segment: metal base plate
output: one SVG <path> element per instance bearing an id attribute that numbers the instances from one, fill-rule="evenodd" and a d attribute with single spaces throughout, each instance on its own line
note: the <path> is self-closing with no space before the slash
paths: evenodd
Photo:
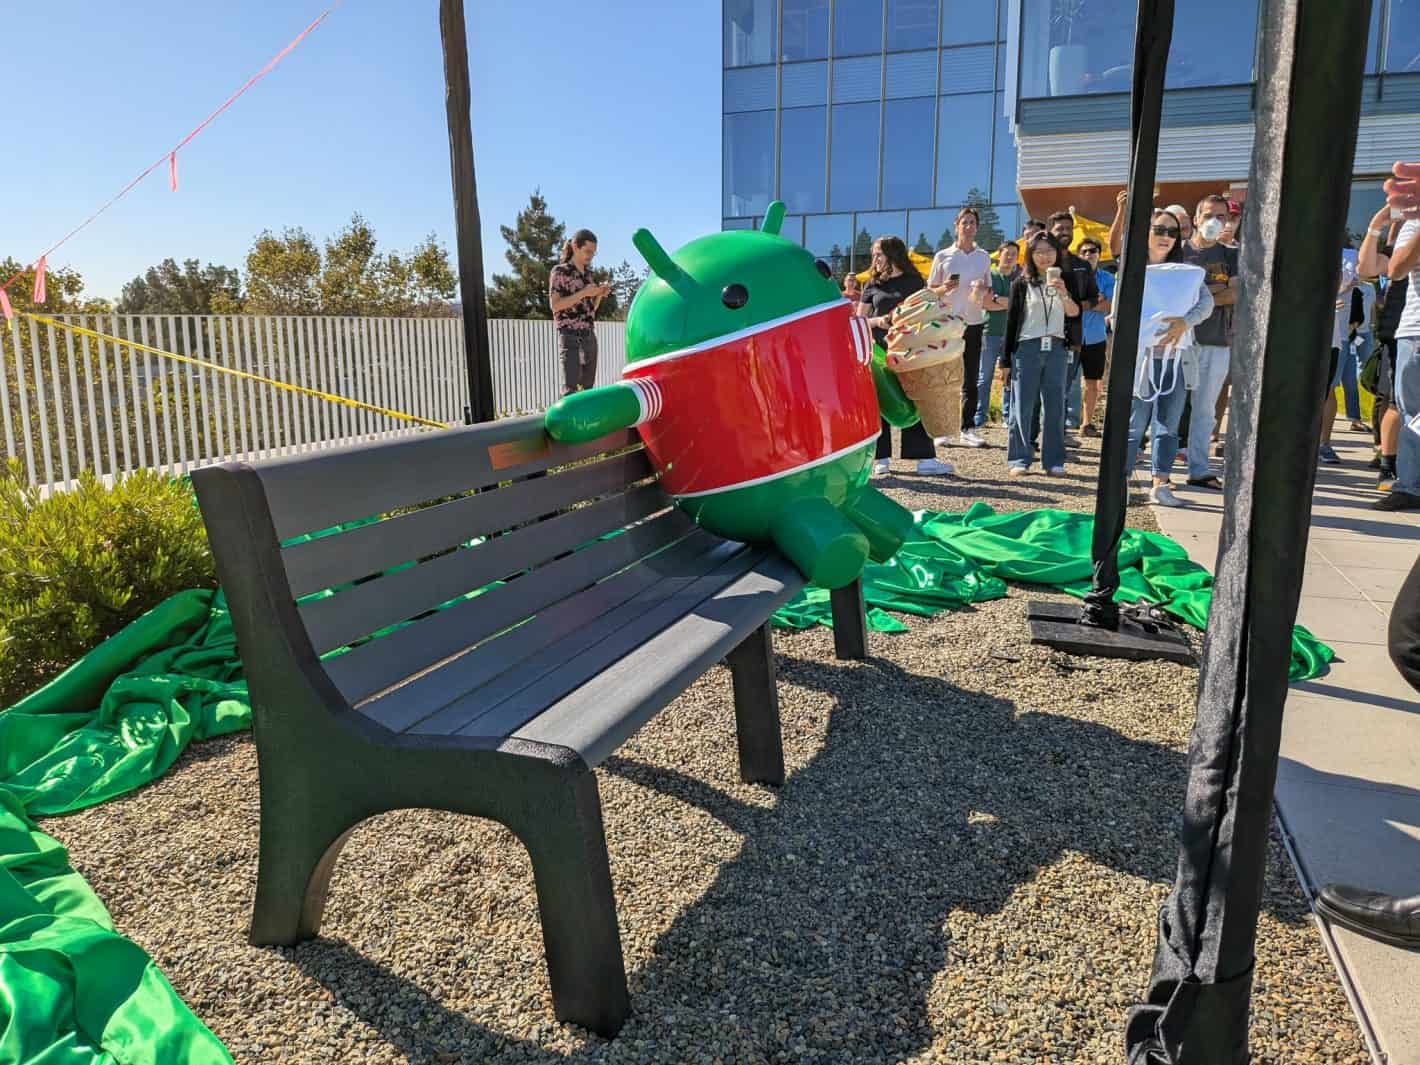
<path id="1" fill-rule="evenodd" d="M 1195 664 L 1192 649 L 1183 635 L 1169 624 L 1143 624 L 1122 614 L 1118 630 L 1109 630 L 1079 623 L 1082 608 L 1080 604 L 1031 601 L 1027 608 L 1032 643 L 1046 645 L 1070 654 L 1134 660 L 1161 659 L 1187 665 Z"/>

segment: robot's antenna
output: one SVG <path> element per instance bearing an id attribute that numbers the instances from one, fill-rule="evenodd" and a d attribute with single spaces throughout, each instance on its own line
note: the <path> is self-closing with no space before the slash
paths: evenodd
<path id="1" fill-rule="evenodd" d="M 651 272 L 679 291 L 693 284 L 689 274 L 677 265 L 648 229 L 640 228 L 633 235 L 633 243 L 646 261 Z"/>
<path id="2" fill-rule="evenodd" d="M 762 222 L 761 231 L 773 235 L 779 235 L 786 212 L 785 203 L 776 200 L 769 204 Z"/>

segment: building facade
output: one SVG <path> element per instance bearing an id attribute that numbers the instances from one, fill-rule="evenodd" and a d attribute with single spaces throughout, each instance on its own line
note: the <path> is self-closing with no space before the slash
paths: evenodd
<path id="1" fill-rule="evenodd" d="M 723 0 L 723 216 L 725 229 L 750 226 L 776 196 L 792 212 L 784 232 L 842 271 L 865 268 L 868 244 L 878 235 L 897 234 L 918 250 L 931 251 L 949 242 L 956 209 L 969 202 L 983 211 L 982 243 L 1018 234 L 1022 218 L 1071 207 L 1100 221 L 1112 218 L 1115 194 L 1127 182 L 1129 106 L 1136 0 Z M 1244 201 L 1252 148 L 1255 77 L 1259 52 L 1258 0 L 1183 0 L 1176 7 L 1157 174 L 1160 202 L 1194 204 L 1204 193 L 1222 191 Z M 1383 199 L 1380 184 L 1395 158 L 1413 158 L 1420 147 L 1420 0 L 1374 0 L 1349 228 L 1358 234 Z"/>

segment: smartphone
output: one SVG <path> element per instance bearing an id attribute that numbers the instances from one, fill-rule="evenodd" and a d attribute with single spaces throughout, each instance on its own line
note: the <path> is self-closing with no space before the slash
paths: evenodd
<path id="1" fill-rule="evenodd" d="M 949 275 L 948 280 L 952 282 L 959 282 L 960 278 L 960 273 L 953 273 Z"/>

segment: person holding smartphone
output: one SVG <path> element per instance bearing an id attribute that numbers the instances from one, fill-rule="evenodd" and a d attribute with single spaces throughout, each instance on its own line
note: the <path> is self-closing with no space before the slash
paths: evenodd
<path id="1" fill-rule="evenodd" d="M 980 220 L 976 209 L 968 206 L 958 212 L 955 222 L 956 242 L 935 254 L 927 282 L 928 286 L 949 300 L 952 312 L 966 322 L 964 341 L 961 433 L 956 440 L 943 439 L 936 442 L 976 448 L 984 446 L 985 441 L 972 431 L 978 424 L 978 386 L 981 355 L 987 316 L 980 294 L 983 284 L 989 291 L 991 266 L 989 253 L 975 243 Z"/>
<path id="2" fill-rule="evenodd" d="M 564 371 L 564 396 L 595 386 L 598 351 L 594 325 L 596 311 L 602 299 L 612 291 L 611 285 L 594 282 L 591 272 L 591 264 L 597 249 L 597 237 L 589 229 L 579 229 L 564 244 L 559 261 L 551 270 L 549 278 L 549 303 L 558 339 L 558 348 Z"/>

